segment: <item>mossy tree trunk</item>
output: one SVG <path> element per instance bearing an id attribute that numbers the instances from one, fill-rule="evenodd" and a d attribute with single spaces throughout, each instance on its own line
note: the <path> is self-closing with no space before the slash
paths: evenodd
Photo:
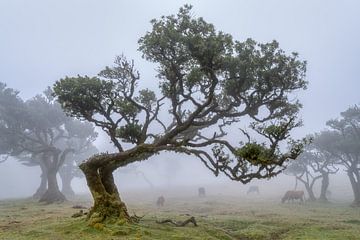
<path id="1" fill-rule="evenodd" d="M 131 218 L 127 210 L 125 203 L 121 199 L 118 191 L 116 186 L 114 182 L 113 173 L 114 169 L 105 167 L 101 168 L 94 167 L 87 163 L 83 163 L 79 166 L 84 173 L 87 181 L 87 184 L 91 192 L 94 202 L 93 206 L 88 214 L 89 223 L 92 224 L 107 221 L 113 222 L 118 221 L 123 221 L 130 222 Z"/>
<path id="2" fill-rule="evenodd" d="M 57 173 L 57 169 L 55 168 L 49 168 L 47 174 L 47 178 L 48 186 L 47 190 L 44 194 L 40 199 L 39 201 L 42 202 L 51 203 L 58 202 L 62 202 L 66 200 L 65 196 L 60 192 L 56 177 Z"/>

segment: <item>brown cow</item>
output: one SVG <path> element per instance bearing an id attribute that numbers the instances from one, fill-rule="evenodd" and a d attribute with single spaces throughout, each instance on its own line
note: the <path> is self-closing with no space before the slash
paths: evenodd
<path id="1" fill-rule="evenodd" d="M 293 201 L 299 199 L 301 203 L 302 202 L 304 201 L 304 191 L 297 191 L 289 190 L 291 191 L 287 191 L 282 199 L 282 203 L 285 203 L 283 202 L 288 201 L 289 203 L 290 199 L 293 203 Z"/>
<path id="2" fill-rule="evenodd" d="M 160 196 L 157 200 L 156 205 L 159 207 L 163 207 L 164 206 L 165 198 L 162 196 Z"/>

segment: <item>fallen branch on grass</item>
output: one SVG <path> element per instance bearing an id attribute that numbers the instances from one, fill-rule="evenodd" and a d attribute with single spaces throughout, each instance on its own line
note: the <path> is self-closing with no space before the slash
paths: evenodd
<path id="1" fill-rule="evenodd" d="M 194 217 L 190 217 L 190 218 L 183 222 L 174 222 L 173 220 L 169 219 L 168 219 L 161 221 L 157 221 L 155 222 L 159 224 L 170 223 L 176 226 L 177 227 L 183 227 L 190 223 L 193 223 L 195 227 L 198 226 Z"/>
<path id="2" fill-rule="evenodd" d="M 141 216 L 137 216 L 135 212 L 133 216 L 130 216 L 131 220 L 135 222 L 136 223 L 140 222 L 140 221 L 144 216 L 145 218 L 145 215 Z"/>

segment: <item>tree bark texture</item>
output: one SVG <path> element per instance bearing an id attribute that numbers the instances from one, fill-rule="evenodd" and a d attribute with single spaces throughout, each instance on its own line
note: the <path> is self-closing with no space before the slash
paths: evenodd
<path id="1" fill-rule="evenodd" d="M 123 221 L 130 222 L 131 218 L 127 210 L 125 203 L 121 199 L 113 178 L 113 169 L 97 168 L 85 163 L 84 163 L 79 166 L 84 173 L 87 181 L 87 184 L 91 192 L 94 202 L 93 206 L 88 214 L 89 223 L 94 224 L 106 221 Z"/>

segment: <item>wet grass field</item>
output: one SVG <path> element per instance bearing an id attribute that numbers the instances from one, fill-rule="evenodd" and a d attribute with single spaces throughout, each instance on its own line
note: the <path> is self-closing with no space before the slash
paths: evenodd
<path id="1" fill-rule="evenodd" d="M 165 206 L 161 208 L 155 206 L 155 201 L 150 197 L 146 198 L 139 194 L 125 198 L 130 214 L 145 215 L 140 223 L 130 225 L 121 223 L 113 225 L 101 225 L 96 228 L 88 227 L 84 217 L 74 218 L 70 216 L 80 210 L 72 208 L 76 203 L 90 208 L 91 204 L 90 199 L 83 196 L 61 204 L 44 205 L 32 200 L 6 200 L 0 201 L 0 239 L 12 240 L 17 239 L 49 239 L 53 240 L 74 239 L 199 239 L 304 239 L 360 239 L 360 209 L 349 207 L 349 203 L 330 203 L 324 204 L 316 203 L 294 204 L 290 203 L 282 204 L 275 198 L 267 198 L 256 196 L 235 197 L 223 196 L 209 196 L 201 198 L 195 196 L 166 198 Z M 177 221 L 184 221 L 190 217 L 194 216 L 198 224 L 198 228 L 190 224 L 185 227 L 177 227 L 167 224 L 157 224 L 157 220 L 171 219 Z"/>

